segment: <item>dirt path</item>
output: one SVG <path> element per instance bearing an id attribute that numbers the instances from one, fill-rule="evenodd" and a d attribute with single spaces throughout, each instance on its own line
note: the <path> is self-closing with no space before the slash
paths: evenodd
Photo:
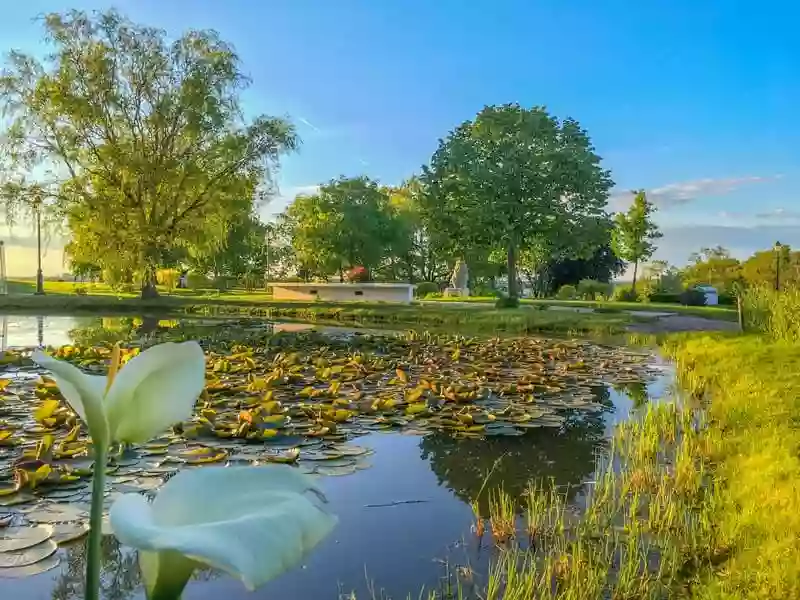
<path id="1" fill-rule="evenodd" d="M 647 322 L 634 323 L 628 326 L 628 330 L 632 332 L 649 333 L 668 333 L 690 331 L 739 331 L 739 323 L 696 316 L 675 314 L 671 314 L 667 316 L 661 316 L 651 321 Z"/>

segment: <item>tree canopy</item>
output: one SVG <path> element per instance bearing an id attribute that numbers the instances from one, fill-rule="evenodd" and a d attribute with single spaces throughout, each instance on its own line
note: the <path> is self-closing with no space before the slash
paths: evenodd
<path id="1" fill-rule="evenodd" d="M 227 239 L 225 232 L 238 215 L 249 213 L 257 196 L 269 192 L 270 174 L 280 155 L 299 145 L 292 125 L 283 119 L 260 115 L 249 121 L 243 120 L 239 97 L 247 82 L 234 49 L 212 31 L 190 31 L 170 43 L 162 30 L 136 25 L 113 11 L 89 15 L 80 11 L 44 16 L 45 37 L 54 51 L 43 61 L 21 52 L 12 52 L 0 81 L 0 103 L 8 122 L 2 156 L 5 160 L 3 188 L 11 212 L 37 193 L 51 199 L 52 209 L 65 220 L 73 236 L 72 256 L 80 262 L 90 261 L 102 267 L 129 270 L 143 283 L 143 294 L 154 292 L 154 271 L 174 250 Z"/>
<path id="2" fill-rule="evenodd" d="M 471 121 L 463 123 L 441 141 L 428 166 L 423 167 L 422 180 L 427 189 L 422 206 L 423 214 L 447 237 L 454 253 L 480 248 L 492 249 L 501 248 L 506 256 L 510 297 L 517 297 L 517 264 L 520 249 L 545 239 L 551 240 L 578 231 L 585 223 L 604 218 L 608 192 L 612 185 L 609 173 L 603 169 L 586 132 L 572 119 L 558 120 L 541 107 L 525 109 L 515 103 L 499 106 L 487 106 Z"/>

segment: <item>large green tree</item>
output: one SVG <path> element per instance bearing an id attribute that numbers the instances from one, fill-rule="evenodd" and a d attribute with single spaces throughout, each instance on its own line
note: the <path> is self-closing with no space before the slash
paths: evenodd
<path id="1" fill-rule="evenodd" d="M 298 196 L 282 215 L 283 226 L 289 230 L 299 269 L 324 277 L 337 272 L 341 278 L 345 270 L 357 266 L 364 266 L 370 273 L 380 266 L 394 244 L 393 216 L 387 192 L 374 181 L 366 177 L 347 178 L 341 177 L 321 186 L 318 193 Z"/>
<path id="2" fill-rule="evenodd" d="M 510 296 L 517 297 L 517 263 L 520 249 L 544 239 L 554 239 L 566 232 L 572 232 L 587 220 L 603 218 L 608 192 L 612 185 L 608 171 L 603 169 L 586 133 L 574 119 L 559 120 L 540 107 L 525 109 L 515 103 L 499 106 L 487 106 L 471 121 L 463 123 L 441 141 L 428 166 L 424 168 L 422 179 L 428 189 L 423 209 L 427 218 L 449 237 L 456 251 L 466 252 L 476 248 L 502 248 L 505 253 Z"/>
<path id="3" fill-rule="evenodd" d="M 635 292 L 639 264 L 652 256 L 656 248 L 654 241 L 662 236 L 652 218 L 656 207 L 648 201 L 644 190 L 635 191 L 634 201 L 626 212 L 615 215 L 615 227 L 612 234 L 612 246 L 618 257 L 634 264 L 632 288 Z"/>
<path id="4" fill-rule="evenodd" d="M 295 148 L 298 142 L 292 126 L 283 119 L 264 116 L 243 120 L 239 94 L 248 83 L 234 49 L 211 31 L 190 31 L 170 42 L 163 31 L 132 23 L 114 11 L 91 14 L 75 11 L 44 16 L 45 37 L 53 50 L 43 61 L 21 52 L 12 52 L 0 81 L 0 104 L 6 116 L 3 189 L 10 209 L 31 198 L 33 186 L 43 190 L 52 207 L 66 221 L 75 236 L 86 235 L 91 241 L 79 240 L 75 247 L 84 248 L 96 243 L 100 265 L 132 269 L 141 280 L 143 295 L 155 294 L 154 273 L 168 253 L 213 239 L 225 243 L 228 226 L 238 215 L 250 212 L 255 197 L 268 191 L 271 170 L 282 153 Z M 124 261 L 117 252 L 124 247 Z"/>

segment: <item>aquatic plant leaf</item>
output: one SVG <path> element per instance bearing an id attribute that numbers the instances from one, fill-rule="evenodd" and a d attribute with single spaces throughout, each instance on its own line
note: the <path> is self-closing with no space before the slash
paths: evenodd
<path id="1" fill-rule="evenodd" d="M 58 548 L 56 543 L 49 539 L 36 545 L 13 551 L 5 552 L 0 552 L 0 569 L 21 567 L 33 564 L 47 558 L 56 552 Z"/>
<path id="2" fill-rule="evenodd" d="M 4 578 L 6 579 L 25 578 L 41 574 L 56 568 L 60 563 L 60 557 L 55 553 L 47 557 L 32 564 L 22 566 L 12 567 L 0 568 L 0 579 Z"/>
<path id="3" fill-rule="evenodd" d="M 12 552 L 34 546 L 50 538 L 53 534 L 53 527 L 48 525 L 31 526 L 0 528 L 0 552 Z"/>

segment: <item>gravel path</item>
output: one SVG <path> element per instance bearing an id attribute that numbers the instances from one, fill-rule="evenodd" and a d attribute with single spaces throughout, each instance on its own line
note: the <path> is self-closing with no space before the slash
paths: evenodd
<path id="1" fill-rule="evenodd" d="M 696 316 L 675 314 L 660 317 L 648 322 L 644 322 L 634 323 L 628 326 L 628 330 L 632 332 L 651 333 L 668 333 L 690 331 L 739 331 L 739 323 Z"/>

